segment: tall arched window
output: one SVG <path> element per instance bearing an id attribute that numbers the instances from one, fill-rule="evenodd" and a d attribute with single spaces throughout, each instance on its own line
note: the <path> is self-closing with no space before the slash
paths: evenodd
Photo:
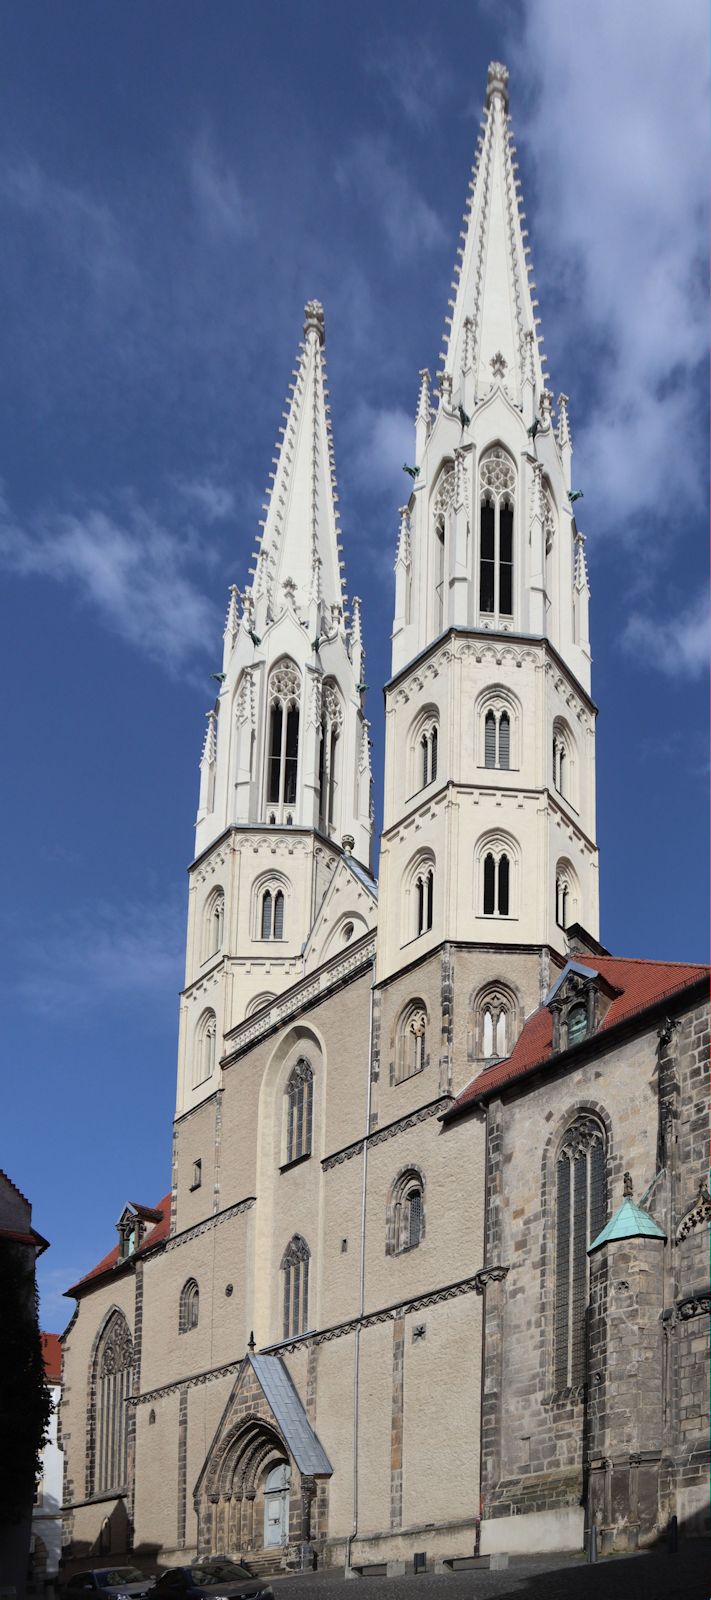
<path id="1" fill-rule="evenodd" d="M 492 768 L 508 769 L 510 765 L 510 718 L 507 710 L 497 713 L 490 708 L 485 715 L 485 767 Z"/>
<path id="2" fill-rule="evenodd" d="M 606 1213 L 605 1176 L 606 1155 L 604 1131 L 596 1118 L 582 1113 L 568 1128 L 560 1144 L 556 1166 L 555 1287 L 554 1363 L 555 1386 L 557 1390 L 581 1384 L 585 1378 L 585 1314 L 588 1297 L 588 1247 L 604 1225 Z"/>
<path id="3" fill-rule="evenodd" d="M 199 1288 L 195 1279 L 191 1278 L 186 1281 L 181 1291 L 179 1306 L 179 1332 L 183 1333 L 193 1330 L 198 1326 L 199 1314 Z"/>
<path id="4" fill-rule="evenodd" d="M 133 1347 L 127 1322 L 122 1313 L 117 1310 L 111 1317 L 102 1335 L 96 1354 L 96 1399 L 94 1492 L 99 1493 L 125 1487 L 128 1479 L 127 1440 L 128 1431 L 127 1402 L 132 1390 Z"/>
<path id="5" fill-rule="evenodd" d="M 424 1070 L 428 1060 L 427 1049 L 427 1013 L 423 1002 L 418 999 L 408 1005 L 398 1023 L 395 1042 L 394 1081 L 400 1082 Z"/>
<path id="6" fill-rule="evenodd" d="M 196 1028 L 193 1082 L 195 1087 L 213 1076 L 216 1062 L 217 1025 L 215 1012 L 207 1009 L 202 1015 Z"/>
<path id="7" fill-rule="evenodd" d="M 304 1238 L 294 1234 L 282 1258 L 283 1288 L 283 1335 L 285 1339 L 303 1333 L 308 1329 L 308 1306 L 310 1253 Z"/>
<path id="8" fill-rule="evenodd" d="M 432 723 L 423 733 L 420 740 L 421 764 L 421 784 L 424 788 L 436 779 L 438 756 L 438 731 L 436 723 Z"/>
<path id="9" fill-rule="evenodd" d="M 439 762 L 439 712 L 435 706 L 426 706 L 420 710 L 410 728 L 408 736 L 408 770 L 405 780 L 408 786 L 407 793 L 413 795 L 434 782 L 437 777 Z"/>
<path id="10" fill-rule="evenodd" d="M 313 1109 L 313 1072 L 308 1060 L 300 1058 L 290 1073 L 286 1087 L 286 1161 L 290 1162 L 311 1153 Z"/>
<path id="11" fill-rule="evenodd" d="M 515 994 L 507 987 L 497 983 L 480 990 L 474 1005 L 474 1052 L 476 1057 L 491 1060 L 504 1058 L 512 1052 L 515 1035 L 515 1021 L 518 1009 Z"/>
<path id="12" fill-rule="evenodd" d="M 577 879 L 569 862 L 561 859 L 556 865 L 555 890 L 555 916 L 557 925 L 564 930 L 570 926 L 575 920 L 579 920 L 578 905 Z"/>
<path id="13" fill-rule="evenodd" d="M 275 821 L 282 820 L 285 809 L 296 804 L 299 743 L 299 709 L 301 690 L 301 680 L 297 669 L 292 662 L 282 661 L 272 672 L 269 682 L 269 696 L 270 714 L 267 781 L 267 804 L 278 809 L 273 813 Z"/>
<path id="14" fill-rule="evenodd" d="M 223 890 L 217 887 L 209 897 L 206 903 L 204 917 L 203 950 L 203 959 L 208 959 L 218 953 L 222 946 L 224 931 L 224 909 L 225 903 Z"/>
<path id="15" fill-rule="evenodd" d="M 449 462 L 441 472 L 432 502 L 434 542 L 434 627 L 436 633 L 442 632 L 447 619 L 446 614 L 447 560 L 446 519 L 453 500 L 455 476 L 453 468 Z"/>
<path id="16" fill-rule="evenodd" d="M 574 754 L 575 748 L 573 738 L 567 725 L 562 718 L 556 718 L 553 726 L 552 743 L 553 783 L 557 792 L 571 803 L 574 803 L 575 759 Z"/>
<path id="17" fill-rule="evenodd" d="M 484 618 L 510 620 L 513 615 L 513 548 L 515 471 L 512 460 L 503 449 L 497 446 L 486 454 L 481 463 L 479 609 Z"/>
<path id="18" fill-rule="evenodd" d="M 418 874 L 415 881 L 416 907 L 416 934 L 420 935 L 425 932 L 431 930 L 433 923 L 433 892 L 434 874 L 432 866 L 425 866 Z"/>
<path id="19" fill-rule="evenodd" d="M 284 909 L 285 899 L 283 890 L 273 887 L 264 890 L 261 897 L 260 932 L 259 937 L 263 940 L 281 940 L 284 936 Z"/>
<path id="20" fill-rule="evenodd" d="M 399 1174 L 392 1187 L 388 1201 L 386 1224 L 386 1254 L 400 1254 L 417 1247 L 423 1241 L 425 1228 L 424 1193 L 424 1180 L 421 1172 L 416 1168 L 409 1168 Z"/>
<path id="21" fill-rule="evenodd" d="M 343 720 L 343 712 L 341 700 L 335 685 L 331 680 L 323 685 L 319 754 L 319 815 L 322 826 L 333 828 L 338 778 L 339 744 Z"/>
<path id="22" fill-rule="evenodd" d="M 510 897 L 510 864 L 508 856 L 504 850 L 498 855 L 492 850 L 488 850 L 484 858 L 483 871 L 483 911 L 485 915 L 497 915 L 505 916 L 509 915 Z"/>

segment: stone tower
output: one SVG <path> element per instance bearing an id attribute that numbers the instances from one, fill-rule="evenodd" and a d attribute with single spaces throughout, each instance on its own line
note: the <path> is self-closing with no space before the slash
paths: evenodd
<path id="1" fill-rule="evenodd" d="M 567 954 L 566 928 L 577 922 L 598 936 L 598 880 L 595 835 L 595 709 L 590 698 L 589 595 L 583 536 L 576 527 L 571 472 L 572 447 L 567 396 L 559 395 L 556 417 L 546 374 L 508 111 L 508 72 L 495 62 L 489 67 L 485 111 L 464 219 L 434 403 L 427 370 L 420 375 L 409 502 L 400 513 L 391 678 L 386 690 L 386 765 L 379 915 L 379 980 L 387 977 L 442 940 L 472 940 L 506 946 L 550 946 Z"/>
<path id="2" fill-rule="evenodd" d="M 250 579 L 243 591 L 231 588 L 226 622 L 220 693 L 208 716 L 201 765 L 194 862 L 191 866 L 185 984 L 181 1005 L 178 1080 L 178 1115 L 214 1091 L 225 1032 L 303 976 L 303 948 L 335 869 L 344 854 L 369 871 L 372 845 L 370 748 L 363 708 L 364 677 L 360 601 L 355 597 L 348 620 L 339 537 L 339 512 L 324 353 L 324 315 L 319 302 L 306 305 L 303 339 L 291 383 Z"/>

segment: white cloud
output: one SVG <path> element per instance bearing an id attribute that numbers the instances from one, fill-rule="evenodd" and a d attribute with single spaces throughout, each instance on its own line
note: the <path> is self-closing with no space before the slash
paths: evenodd
<path id="1" fill-rule="evenodd" d="M 251 223 L 240 183 L 234 171 L 217 150 L 212 139 L 206 132 L 196 142 L 190 155 L 188 170 L 193 196 L 200 220 L 213 240 L 219 239 L 234 240 L 242 237 L 250 231 Z"/>
<path id="2" fill-rule="evenodd" d="M 368 69 L 373 77 L 382 81 L 389 104 L 394 103 L 407 121 L 422 131 L 431 126 L 451 88 L 452 80 L 451 73 L 429 42 L 421 37 L 411 38 L 399 30 L 396 40 L 382 41 L 368 63 Z"/>
<path id="3" fill-rule="evenodd" d="M 651 667 L 672 678 L 695 678 L 707 672 L 710 652 L 710 628 L 708 600 L 704 595 L 675 616 L 663 618 L 635 613 L 629 618 L 623 636 L 623 644 L 626 651 L 640 660 L 646 668 Z"/>
<path id="4" fill-rule="evenodd" d="M 14 948 L 19 970 L 13 989 L 15 1003 L 31 1009 L 33 1013 L 70 1018 L 73 1027 L 81 1016 L 116 1002 L 123 1010 L 137 1003 L 161 1001 L 178 989 L 182 972 L 184 908 L 176 895 L 163 903 L 151 899 L 145 903 L 127 902 L 117 905 L 97 900 L 48 919 L 40 937 L 15 933 Z"/>
<path id="5" fill-rule="evenodd" d="M 349 473 L 357 476 L 359 489 L 372 493 L 393 495 L 397 490 L 398 483 L 402 484 L 401 501 L 409 499 L 410 482 L 402 473 L 402 466 L 411 460 L 414 452 L 414 421 L 401 408 L 381 408 L 361 401 L 350 418 L 346 439 L 347 460 Z"/>
<path id="6" fill-rule="evenodd" d="M 45 230 L 73 270 L 88 280 L 96 296 L 112 295 L 119 283 L 126 287 L 134 272 L 124 237 L 114 214 L 105 202 L 97 200 L 87 192 L 56 180 L 33 160 L 26 158 L 0 168 L 0 196 L 11 209 L 28 217 Z"/>
<path id="7" fill-rule="evenodd" d="M 231 516 L 235 508 L 235 496 L 230 489 L 208 477 L 204 477 L 200 479 L 187 481 L 180 480 L 177 484 L 179 491 L 188 502 L 194 502 L 203 513 L 208 522 L 222 521 Z"/>
<path id="8" fill-rule="evenodd" d="M 692 451 L 699 448 L 698 405 L 693 385 L 707 348 L 707 227 L 709 60 L 707 7 L 692 5 L 671 8 L 665 0 L 627 0 L 620 6 L 601 0 L 571 7 L 568 0 L 527 0 L 523 32 L 511 40 L 514 123 L 526 135 L 527 155 L 536 172 L 535 234 L 547 247 L 535 253 L 545 261 L 551 289 L 557 272 L 563 293 L 557 310 L 572 354 L 586 341 L 596 352 L 596 399 L 576 439 L 576 476 L 593 502 L 597 529 L 623 538 L 639 531 L 647 514 L 657 512 L 684 434 Z M 700 473 L 688 468 L 673 475 L 676 500 L 700 498 Z M 533 85 L 535 100 L 527 117 L 515 84 Z"/>
<path id="9" fill-rule="evenodd" d="M 341 164 L 338 173 L 341 183 L 353 191 L 366 209 L 372 210 L 378 218 L 393 258 L 399 261 L 415 249 L 420 253 L 438 243 L 443 234 L 442 220 L 416 188 L 406 173 L 395 162 L 384 139 L 366 135 L 356 141 L 350 153 Z"/>
<path id="10" fill-rule="evenodd" d="M 204 568 L 212 553 L 201 545 L 193 530 L 167 529 L 154 512 L 140 507 L 131 496 L 123 496 L 110 506 L 90 506 L 74 512 L 46 512 L 24 525 L 14 518 L 5 502 L 0 502 L 0 567 L 23 577 L 40 577 L 72 585 L 83 601 L 91 605 L 112 631 L 174 674 L 193 657 L 214 648 L 219 625 L 214 608 L 192 578 L 188 567 L 199 557 Z"/>

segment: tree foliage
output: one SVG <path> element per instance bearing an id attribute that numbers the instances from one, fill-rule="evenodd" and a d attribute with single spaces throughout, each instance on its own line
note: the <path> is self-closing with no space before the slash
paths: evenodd
<path id="1" fill-rule="evenodd" d="M 4 1442 L 0 1455 L 0 1523 L 19 1521 L 32 1503 L 35 1485 L 40 1471 L 40 1456 L 51 1414 L 51 1396 L 45 1379 L 32 1251 L 4 1240 L 0 1245 L 0 1437 Z"/>

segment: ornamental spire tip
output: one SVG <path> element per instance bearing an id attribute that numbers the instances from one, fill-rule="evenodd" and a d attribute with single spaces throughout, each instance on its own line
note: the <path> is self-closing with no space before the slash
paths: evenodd
<path id="1" fill-rule="evenodd" d="M 304 336 L 308 337 L 309 332 L 313 330 L 317 333 L 319 343 L 322 347 L 325 342 L 325 322 L 323 305 L 317 300 L 311 300 L 305 305 L 304 316 Z"/>
<path id="2" fill-rule="evenodd" d="M 509 73 L 508 68 L 501 62 L 491 62 L 488 67 L 486 97 L 485 103 L 488 110 L 494 96 L 498 94 L 502 97 L 504 104 L 504 110 L 508 111 L 509 97 L 508 93 Z"/>

